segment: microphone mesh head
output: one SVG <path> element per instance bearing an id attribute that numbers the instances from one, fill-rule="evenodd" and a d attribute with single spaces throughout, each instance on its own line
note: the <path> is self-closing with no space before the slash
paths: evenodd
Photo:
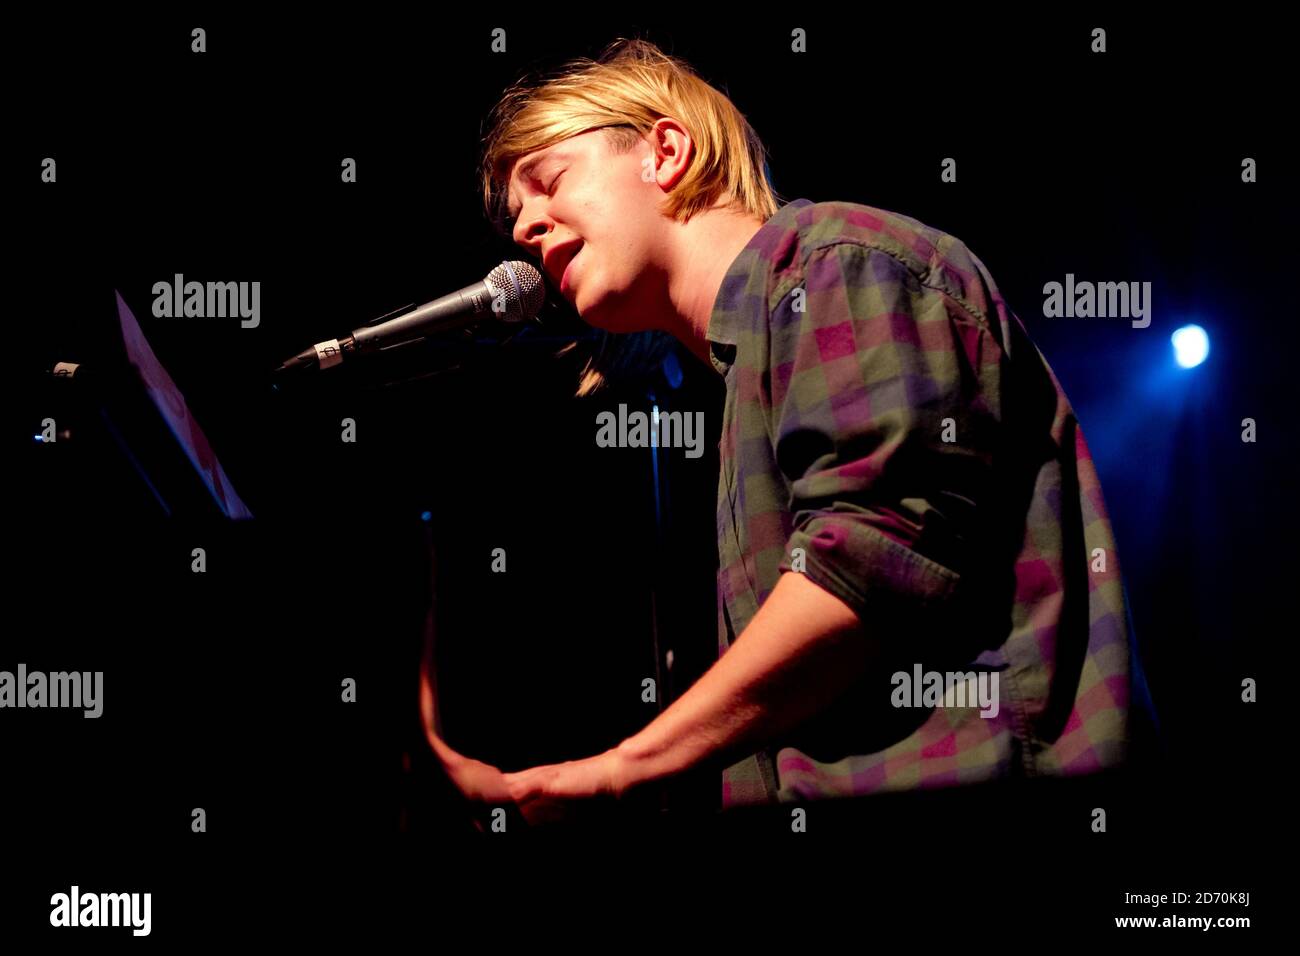
<path id="1" fill-rule="evenodd" d="M 535 318 L 545 301 L 545 286 L 541 273 L 530 264 L 522 261 L 504 261 L 493 269 L 484 280 L 494 297 L 500 294 L 505 300 L 505 310 L 497 316 L 505 322 L 518 322 Z"/>

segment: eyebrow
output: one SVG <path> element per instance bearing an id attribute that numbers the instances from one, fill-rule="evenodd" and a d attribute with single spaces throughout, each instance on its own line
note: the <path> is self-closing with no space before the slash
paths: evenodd
<path id="1" fill-rule="evenodd" d="M 556 156 L 554 152 L 535 155 L 523 161 L 516 171 L 521 180 L 531 175 L 538 166 Z M 508 221 L 512 221 L 520 214 L 513 209 L 513 204 L 507 201 L 507 211 Z"/>

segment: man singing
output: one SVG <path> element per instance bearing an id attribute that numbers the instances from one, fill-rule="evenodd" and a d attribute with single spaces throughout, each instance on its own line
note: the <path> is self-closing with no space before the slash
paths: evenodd
<path id="1" fill-rule="evenodd" d="M 1141 695 L 1115 544 L 1087 443 L 1060 385 L 978 258 L 958 239 L 903 215 L 849 202 L 777 201 L 764 171 L 764 146 L 735 105 L 682 62 L 637 39 L 615 43 L 596 60 L 577 60 L 543 83 L 514 86 L 497 106 L 485 143 L 482 184 L 488 213 L 533 257 L 586 323 L 611 333 L 668 332 L 725 380 L 718 511 L 719 660 L 647 727 L 604 754 L 508 774 L 449 750 L 426 719 L 429 741 L 463 794 L 486 803 L 515 802 L 531 820 L 585 799 L 624 793 L 704 766 L 720 770 L 723 807 L 971 784 L 1012 777 L 1089 774 L 1131 760 L 1132 719 Z M 909 685 L 923 674 L 951 675 L 920 692 Z"/>

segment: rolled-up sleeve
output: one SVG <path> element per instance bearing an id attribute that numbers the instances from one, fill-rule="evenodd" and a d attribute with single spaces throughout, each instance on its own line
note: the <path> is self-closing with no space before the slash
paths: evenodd
<path id="1" fill-rule="evenodd" d="M 769 424 L 779 466 L 790 485 L 793 526 L 779 570 L 801 572 L 852 607 L 863 622 L 914 617 L 917 609 L 952 602 L 965 569 L 976 559 L 976 530 L 989 506 L 991 465 L 998 436 L 996 387 L 1001 351 L 983 319 L 887 251 L 853 242 L 836 242 L 810 252 L 796 281 L 772 308 L 770 334 Z"/>

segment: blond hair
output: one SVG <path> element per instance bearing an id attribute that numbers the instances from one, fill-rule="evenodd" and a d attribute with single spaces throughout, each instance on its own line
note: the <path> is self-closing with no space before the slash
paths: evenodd
<path id="1" fill-rule="evenodd" d="M 597 59 L 581 57 L 568 62 L 547 78 L 524 77 L 509 88 L 493 110 L 487 124 L 480 173 L 485 211 L 495 230 L 512 239 L 505 205 L 509 171 L 520 157 L 576 135 L 603 128 L 613 151 L 624 153 L 639 143 L 658 118 L 669 116 L 683 124 L 694 143 L 694 156 L 686 174 L 667 196 L 664 213 L 682 222 L 719 204 L 765 221 L 775 214 L 781 203 L 767 176 L 766 149 L 748 121 L 725 94 L 704 81 L 686 61 L 667 55 L 648 40 L 620 38 L 607 46 Z M 599 345 L 582 370 L 576 395 L 587 395 L 604 385 L 609 372 L 635 363 L 637 357 L 663 358 L 662 333 L 645 332 L 628 335 L 601 334 Z"/>

